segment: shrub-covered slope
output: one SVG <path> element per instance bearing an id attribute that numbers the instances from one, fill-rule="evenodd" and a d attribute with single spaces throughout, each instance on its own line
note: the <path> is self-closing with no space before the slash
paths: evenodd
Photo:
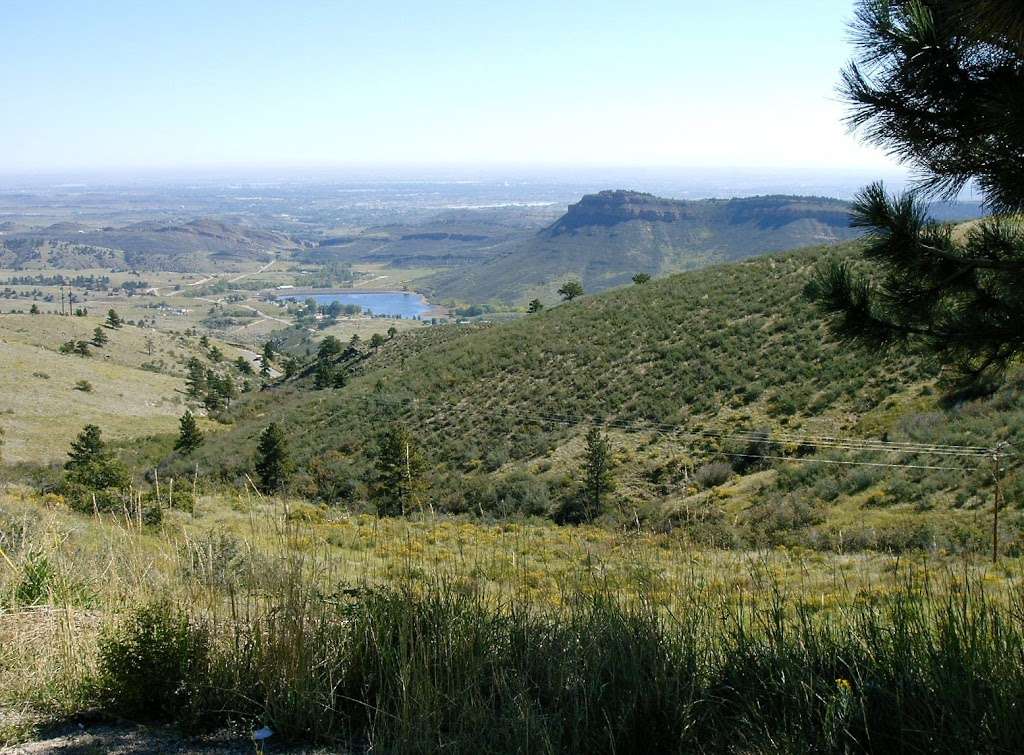
<path id="1" fill-rule="evenodd" d="M 682 438 L 653 431 L 649 423 L 667 423 L 692 431 L 772 430 L 801 436 L 838 433 L 856 437 L 986 445 L 1002 437 L 1018 437 L 1023 426 L 1019 384 L 1011 381 L 994 397 L 941 408 L 933 371 L 912 355 L 883 357 L 853 351 L 831 340 L 801 288 L 823 254 L 851 254 L 853 245 L 837 249 L 817 248 L 706 269 L 582 299 L 509 324 L 488 327 L 433 329 L 428 334 L 400 336 L 373 352 L 340 359 L 350 378 L 345 388 L 314 390 L 309 374 L 262 392 L 237 411 L 232 429 L 211 440 L 200 454 L 200 465 L 233 479 L 249 468 L 256 434 L 272 420 L 285 425 L 297 463 L 296 490 L 327 501 L 363 505 L 376 436 L 392 420 L 404 422 L 422 449 L 431 478 L 430 505 L 453 511 L 550 513 L 575 485 L 585 424 L 557 422 L 566 415 L 600 420 L 611 436 L 618 458 L 618 486 L 609 510 L 628 519 L 648 518 L 662 526 L 702 526 L 707 537 L 785 540 L 791 530 L 831 543 L 856 536 L 867 545 L 880 544 L 878 532 L 916 519 L 917 510 L 961 508 L 956 517 L 934 520 L 942 527 L 962 520 L 976 529 L 964 537 L 980 539 L 978 513 L 988 500 L 989 473 L 848 466 L 825 462 L 854 460 L 937 465 L 932 457 L 858 454 L 791 444 L 754 447 L 755 455 L 801 457 L 793 462 L 736 456 L 750 451 L 749 440 Z M 925 543 L 932 534 L 912 529 L 891 537 Z M 612 425 L 632 422 L 643 431 Z"/>

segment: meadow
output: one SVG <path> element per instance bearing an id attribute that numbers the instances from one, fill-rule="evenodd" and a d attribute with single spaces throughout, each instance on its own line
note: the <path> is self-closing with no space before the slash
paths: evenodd
<path id="1" fill-rule="evenodd" d="M 283 743 L 315 742 L 351 751 L 422 752 L 679 752 L 1016 751 L 1024 737 L 1016 707 L 1022 687 L 1021 560 L 1004 558 L 997 567 L 975 557 L 934 554 L 822 554 L 795 548 L 732 552 L 694 547 L 684 536 L 555 526 L 538 519 L 490 524 L 449 517 L 381 519 L 248 492 L 199 497 L 191 513 L 164 507 L 160 524 L 141 524 L 132 511 L 90 517 L 69 511 L 59 497 L 10 484 L 0 494 L 0 741 L 21 742 L 47 723 L 87 714 L 175 725 L 186 733 L 269 725 Z"/>

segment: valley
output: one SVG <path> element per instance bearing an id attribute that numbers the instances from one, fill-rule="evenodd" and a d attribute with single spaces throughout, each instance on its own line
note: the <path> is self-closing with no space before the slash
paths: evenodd
<path id="1" fill-rule="evenodd" d="M 50 739 L 48 727 L 93 706 L 144 717 L 134 697 L 167 707 L 158 717 L 244 748 L 232 726 L 267 720 L 297 742 L 338 742 L 364 730 L 401 748 L 454 736 L 469 749 L 480 731 L 474 717 L 493 671 L 467 667 L 489 657 L 504 681 L 491 694 L 519 700 L 522 684 L 547 685 L 541 717 L 594 694 L 570 681 L 582 665 L 596 676 L 618 673 L 604 662 L 626 648 L 639 665 L 620 677 L 604 707 L 649 694 L 647 665 L 687 652 L 702 656 L 698 696 L 670 694 L 671 705 L 709 721 L 691 734 L 705 745 L 731 726 L 748 727 L 754 740 L 775 724 L 710 693 L 736 672 L 725 659 L 752 652 L 773 693 L 793 697 L 790 673 L 842 655 L 848 665 L 808 681 L 831 706 L 848 694 L 836 680 L 871 678 L 883 690 L 893 663 L 937 676 L 924 643 L 865 660 L 829 643 L 841 635 L 861 644 L 905 621 L 956 643 L 964 630 L 944 624 L 951 601 L 971 614 L 1008 615 L 1024 582 L 1024 518 L 1018 505 L 1003 505 L 993 531 L 993 502 L 1024 496 L 1015 454 L 1024 444 L 1024 374 L 1014 365 L 997 386 L 964 392 L 936 362 L 913 348 L 870 354 L 835 337 L 808 296 L 809 284 L 831 264 L 861 269 L 867 241 L 849 228 L 849 202 L 813 197 L 778 196 L 684 201 L 619 190 L 587 194 L 567 205 L 394 212 L 401 223 L 280 225 L 271 218 L 161 219 L 114 225 L 6 227 L 0 293 L 0 743 L 88 741 L 112 748 L 108 729 L 90 726 Z M 378 631 L 405 633 L 412 621 L 410 652 L 465 679 L 470 703 L 435 731 L 436 691 L 411 701 L 398 689 L 371 695 L 366 678 L 382 666 L 393 679 L 392 642 Z M 123 651 L 147 669 L 178 653 L 191 670 L 167 672 L 179 691 L 143 684 L 118 659 Z M 541 736 L 556 750 L 593 748 L 593 727 L 543 727 Z M 116 740 L 191 751 L 188 738 L 107 725 Z M 640 740 L 657 750 L 663 736 L 690 737 L 670 720 Z M 483 632 L 477 647 L 437 651 L 467 632 Z M 956 701 L 938 697 L 921 721 L 949 715 Z M 823 730 L 820 708 L 808 703 L 806 739 Z M 556 675 L 546 682 L 517 663 L 538 658 Z M 302 689 L 298 708 L 278 708 L 281 688 Z M 666 667 L 653 701 L 684 681 Z M 130 650 L 152 630 L 172 639 L 144 650 Z M 413 735 L 391 726 L 410 714 L 424 722 Z M 313 670 L 344 669 L 347 688 Z M 596 498 L 589 493 L 595 459 L 603 466 Z M 898 725 L 874 713 L 873 732 Z M 978 208 L 964 205 L 952 218 L 974 217 Z M 372 699 L 376 714 L 350 701 Z M 513 641 L 529 651 L 505 654 Z"/>

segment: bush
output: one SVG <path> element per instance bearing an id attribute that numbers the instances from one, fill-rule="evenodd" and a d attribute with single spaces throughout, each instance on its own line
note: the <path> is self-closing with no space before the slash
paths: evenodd
<path id="1" fill-rule="evenodd" d="M 192 625 L 187 617 L 167 602 L 156 602 L 134 609 L 123 624 L 101 639 L 99 652 L 98 690 L 103 703 L 108 709 L 136 720 L 176 720 L 189 721 L 199 701 L 199 692 L 203 688 L 207 671 L 209 644 L 205 631 Z"/>
<path id="2" fill-rule="evenodd" d="M 724 483 L 732 476 L 733 470 L 730 464 L 723 462 L 715 462 L 713 463 L 705 464 L 698 468 L 694 475 L 696 481 L 702 488 L 707 489 L 715 487 Z"/>

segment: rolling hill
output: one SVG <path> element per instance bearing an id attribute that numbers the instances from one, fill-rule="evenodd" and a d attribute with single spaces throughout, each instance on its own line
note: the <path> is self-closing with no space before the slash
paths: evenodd
<path id="1" fill-rule="evenodd" d="M 140 222 L 120 227 L 93 228 L 73 223 L 60 223 L 37 229 L 13 231 L 0 240 L 0 267 L 16 269 L 48 268 L 77 269 L 119 266 L 142 270 L 193 271 L 202 272 L 230 269 L 243 263 L 268 262 L 276 252 L 299 249 L 300 245 L 286 235 L 230 221 L 202 218 L 183 223 Z"/>
<path id="2" fill-rule="evenodd" d="M 617 190 L 585 196 L 560 218 L 531 237 L 497 248 L 493 258 L 469 267 L 440 273 L 422 282 L 423 290 L 435 299 L 518 304 L 535 297 L 548 302 L 557 300 L 556 289 L 568 278 L 580 279 L 587 291 L 600 291 L 627 283 L 636 272 L 660 275 L 802 246 L 836 243 L 856 236 L 849 227 L 848 204 L 839 200 L 811 197 L 771 196 L 721 200 L 716 199 L 693 201 L 666 199 L 643 193 Z"/>
<path id="3" fill-rule="evenodd" d="M 871 356 L 832 341 L 801 289 L 821 257 L 856 254 L 855 244 L 821 247 L 712 267 L 588 297 L 500 326 L 441 327 L 399 336 L 379 348 L 341 357 L 337 366 L 349 375 L 345 388 L 313 390 L 310 372 L 263 391 L 236 410 L 229 431 L 216 435 L 199 453 L 200 466 L 235 484 L 249 470 L 256 436 L 272 420 L 284 425 L 298 468 L 294 492 L 334 504 L 365 507 L 376 436 L 393 420 L 406 424 L 424 451 L 431 487 L 425 497 L 436 509 L 455 513 L 552 515 L 574 486 L 587 422 L 598 419 L 609 434 L 620 460 L 613 516 L 658 527 L 685 527 L 704 543 L 797 543 L 814 546 L 899 548 L 940 543 L 946 547 L 984 547 L 986 525 L 978 510 L 989 500 L 990 475 L 985 470 L 899 469 L 847 465 L 852 460 L 929 466 L 928 455 L 844 454 L 799 441 L 800 436 L 831 435 L 928 443 L 993 444 L 997 438 L 1024 438 L 1022 382 L 1014 377 L 995 396 L 946 404 L 936 386 L 936 371 L 913 355 Z M 711 436 L 682 438 L 651 423 L 666 423 L 691 433 L 741 434 L 740 440 Z M 756 443 L 756 430 L 791 433 L 794 441 Z M 168 473 L 193 461 L 167 457 Z M 758 461 L 764 455 L 791 458 L 792 462 Z"/>

